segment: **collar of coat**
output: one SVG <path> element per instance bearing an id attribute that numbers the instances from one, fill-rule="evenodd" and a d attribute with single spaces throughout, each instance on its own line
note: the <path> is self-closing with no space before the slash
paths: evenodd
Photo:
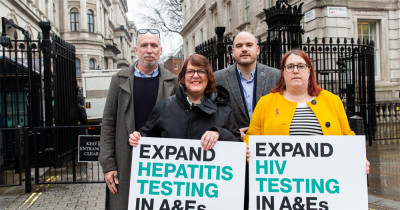
<path id="1" fill-rule="evenodd" d="M 210 115 L 211 114 L 216 113 L 218 108 L 218 104 L 226 105 L 229 101 L 229 94 L 227 90 L 221 86 L 217 86 L 217 91 L 210 94 L 205 95 L 203 101 L 199 104 L 192 106 L 190 105 L 186 98 L 187 97 L 184 86 L 183 85 L 179 85 L 179 87 L 176 91 L 176 97 L 178 102 L 183 108 L 187 110 L 192 109 L 195 107 L 199 109 L 203 112 Z"/>
<path id="2" fill-rule="evenodd" d="M 159 71 L 159 75 L 158 75 L 160 80 L 172 80 L 177 76 L 171 72 L 168 70 L 167 70 L 160 65 L 158 65 Z M 118 76 L 125 77 L 133 77 L 134 73 L 134 66 L 136 66 L 138 61 L 136 61 L 134 65 L 132 65 L 126 69 L 128 70 L 126 71 L 124 71 L 122 70 L 118 72 Z"/>

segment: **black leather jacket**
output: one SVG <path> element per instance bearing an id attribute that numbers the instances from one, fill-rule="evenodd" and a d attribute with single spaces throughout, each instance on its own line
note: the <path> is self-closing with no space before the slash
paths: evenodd
<path id="1" fill-rule="evenodd" d="M 183 86 L 181 84 L 180 87 L 176 89 L 176 94 L 165 99 L 156 104 L 151 113 L 145 126 L 142 127 L 140 131 L 143 137 L 149 137 L 181 138 L 190 139 L 201 139 L 201 136 L 207 131 L 219 131 L 219 140 L 228 141 L 242 141 L 240 137 L 240 133 L 235 121 L 232 110 L 227 104 L 229 101 L 229 94 L 227 90 L 221 86 L 217 86 L 217 91 L 205 96 L 201 104 L 193 106 L 190 105 L 186 98 L 186 94 Z"/>

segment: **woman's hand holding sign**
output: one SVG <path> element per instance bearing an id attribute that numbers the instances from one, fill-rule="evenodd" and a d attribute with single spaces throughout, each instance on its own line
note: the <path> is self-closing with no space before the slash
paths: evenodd
<path id="1" fill-rule="evenodd" d="M 201 144 L 204 150 L 208 151 L 208 150 L 213 148 L 213 147 L 216 143 L 219 137 L 219 133 L 216 131 L 206 131 L 201 138 Z"/>

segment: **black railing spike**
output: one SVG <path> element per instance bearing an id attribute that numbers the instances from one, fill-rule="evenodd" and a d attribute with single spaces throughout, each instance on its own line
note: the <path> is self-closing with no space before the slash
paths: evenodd
<path id="1" fill-rule="evenodd" d="M 321 41 L 322 41 L 323 44 L 327 43 L 326 42 L 326 38 L 324 36 Z"/>
<path id="2" fill-rule="evenodd" d="M 375 40 L 371 40 L 370 42 L 370 46 L 374 47 L 375 46 L 374 41 Z"/>
<path id="3" fill-rule="evenodd" d="M 351 44 L 354 44 L 354 38 L 351 38 Z"/>
<path id="4" fill-rule="evenodd" d="M 261 44 L 261 36 L 259 36 L 258 39 L 258 44 Z"/>
<path id="5" fill-rule="evenodd" d="M 357 44 L 359 45 L 361 41 L 360 38 L 357 38 Z"/>
<path id="6" fill-rule="evenodd" d="M 347 44 L 347 38 L 344 38 L 344 43 Z"/>
<path id="7" fill-rule="evenodd" d="M 314 39 L 315 44 L 316 43 L 318 43 L 318 40 L 316 36 Z"/>
<path id="8" fill-rule="evenodd" d="M 340 38 L 338 36 L 337 41 L 336 43 L 339 44 L 340 42 Z"/>
<path id="9" fill-rule="evenodd" d="M 311 43 L 310 37 L 307 37 L 307 41 L 306 42 L 307 44 Z"/>
<path id="10" fill-rule="evenodd" d="M 18 36 L 17 31 L 14 31 L 14 39 L 18 39 Z"/>
<path id="11" fill-rule="evenodd" d="M 331 45 L 333 42 L 333 38 L 331 36 L 329 42 Z"/>

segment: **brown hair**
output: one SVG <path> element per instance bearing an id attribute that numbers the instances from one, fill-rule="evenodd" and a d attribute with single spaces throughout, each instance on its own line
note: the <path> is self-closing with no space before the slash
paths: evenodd
<path id="1" fill-rule="evenodd" d="M 202 55 L 198 54 L 192 54 L 185 60 L 181 71 L 178 76 L 178 80 L 179 84 L 184 84 L 184 80 L 187 69 L 187 67 L 189 63 L 194 66 L 198 67 L 202 67 L 207 72 L 208 82 L 207 86 L 205 90 L 205 94 L 209 94 L 216 91 L 216 87 L 215 78 L 212 69 L 211 65 L 207 59 L 207 58 Z"/>
<path id="2" fill-rule="evenodd" d="M 274 93 L 278 92 L 282 94 L 286 87 L 283 74 L 286 61 L 289 56 L 293 54 L 297 55 L 303 58 L 308 66 L 309 66 L 310 74 L 308 84 L 308 88 L 307 88 L 309 96 L 317 96 L 322 90 L 322 88 L 318 86 L 315 75 L 315 71 L 312 64 L 311 60 L 304 51 L 303 51 L 299 49 L 292 49 L 284 54 L 281 60 L 281 75 L 277 86 L 270 91 Z"/>

